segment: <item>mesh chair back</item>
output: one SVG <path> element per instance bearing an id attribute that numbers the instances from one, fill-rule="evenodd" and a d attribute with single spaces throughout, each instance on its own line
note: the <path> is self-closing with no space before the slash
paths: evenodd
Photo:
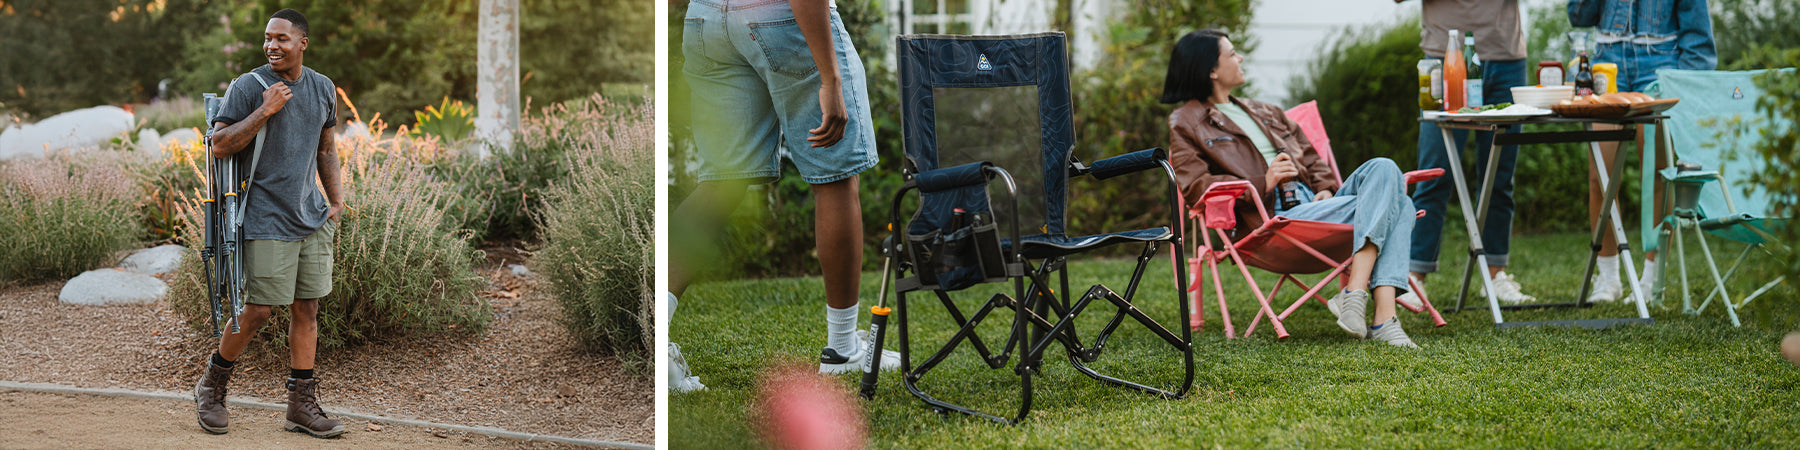
<path id="1" fill-rule="evenodd" d="M 1067 185 L 1067 168 L 1074 139 L 1065 36 L 1060 32 L 1019 35 L 993 36 L 913 35 L 899 37 L 897 48 L 903 112 L 903 140 L 905 155 L 920 172 L 985 160 L 1009 172 L 1017 184 L 1020 229 L 1024 232 L 1063 236 Z M 994 216 L 1011 220 L 1010 202 L 1000 201 L 990 207 L 984 186 L 924 194 L 920 210 L 907 233 L 916 235 L 952 228 L 959 208 L 966 214 L 992 210 Z"/>
<path id="2" fill-rule="evenodd" d="M 1756 101 L 1770 94 L 1757 87 L 1755 79 L 1771 70 L 1737 71 L 1703 71 L 1664 69 L 1657 71 L 1658 81 L 1647 91 L 1658 98 L 1680 98 L 1680 103 L 1665 112 L 1670 118 L 1665 121 L 1673 148 L 1679 160 L 1700 163 L 1705 170 L 1717 170 L 1730 184 L 1727 189 L 1706 188 L 1700 191 L 1699 206 L 1709 216 L 1724 216 L 1730 213 L 1725 195 L 1730 195 L 1730 206 L 1738 213 L 1760 218 L 1769 218 L 1771 198 L 1768 188 L 1751 182 L 1752 176 L 1764 168 L 1753 147 L 1762 135 L 1754 130 L 1761 128 L 1783 130 L 1794 125 L 1790 123 L 1767 123 L 1756 110 Z M 1733 135 L 1725 128 L 1736 119 L 1749 126 L 1748 132 Z M 1756 243 L 1761 239 L 1746 231 L 1741 236 L 1721 235 L 1736 240 Z M 1775 69 L 1791 74 L 1795 69 Z"/>

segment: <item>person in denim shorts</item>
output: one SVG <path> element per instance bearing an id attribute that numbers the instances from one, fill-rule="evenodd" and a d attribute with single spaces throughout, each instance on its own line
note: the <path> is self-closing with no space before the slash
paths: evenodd
<path id="1" fill-rule="evenodd" d="M 692 127 L 699 156 L 699 185 L 671 217 L 672 236 L 700 237 L 709 243 L 719 232 L 750 184 L 771 182 L 781 177 L 781 159 L 789 159 L 814 192 L 816 245 L 825 283 L 828 342 L 821 354 L 821 373 L 841 373 L 860 367 L 864 344 L 856 329 L 863 237 L 857 175 L 878 163 L 863 65 L 834 8 L 825 0 L 691 0 L 683 25 L 683 70 L 691 90 Z M 670 257 L 669 317 L 705 255 L 679 246 Z M 681 392 L 705 388 L 689 372 L 677 345 L 669 344 L 670 389 Z M 897 354 L 882 358 L 884 370 L 897 366 Z"/>
<path id="2" fill-rule="evenodd" d="M 1666 68 L 1690 70 L 1713 70 L 1717 59 L 1707 2 L 1703 0 L 1570 0 L 1567 7 L 1571 25 L 1577 27 L 1594 27 L 1596 36 L 1594 63 L 1615 63 L 1619 68 L 1616 83 L 1618 92 L 1644 92 L 1656 97 L 1656 92 L 1645 92 L 1657 78 L 1656 70 Z M 1623 298 L 1623 288 L 1619 277 L 1617 241 L 1613 233 L 1602 233 L 1603 240 L 1597 265 L 1597 281 L 1588 301 L 1614 301 Z M 1597 168 L 1590 156 L 1588 205 L 1591 224 L 1598 224 L 1604 188 L 1599 179 Z M 1656 280 L 1656 252 L 1654 244 L 1647 244 L 1641 292 L 1649 293 Z M 1616 161 L 1619 142 L 1602 142 L 1599 146 L 1609 168 Z M 1667 163 L 1661 154 L 1657 154 L 1657 168 L 1665 167 Z M 1644 149 L 1641 127 L 1636 141 L 1638 149 Z M 1657 217 L 1664 215 L 1662 202 L 1657 201 Z M 1594 129 L 1619 129 L 1612 125 L 1594 125 Z M 1664 195 L 1660 183 L 1654 195 L 1659 200 Z"/>

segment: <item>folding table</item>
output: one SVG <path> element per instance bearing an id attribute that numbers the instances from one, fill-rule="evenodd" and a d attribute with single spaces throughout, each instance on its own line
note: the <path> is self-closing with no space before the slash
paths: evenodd
<path id="1" fill-rule="evenodd" d="M 1466 264 L 1460 293 L 1455 311 L 1466 309 L 1465 304 L 1472 272 L 1479 273 L 1494 322 L 1500 328 L 1531 326 L 1574 326 L 1598 329 L 1621 325 L 1654 323 L 1648 312 L 1644 296 L 1633 288 L 1630 299 L 1636 306 L 1637 317 L 1578 320 L 1536 321 L 1505 321 L 1502 310 L 1511 310 L 1592 306 L 1586 299 L 1591 289 L 1603 233 L 1609 230 L 1614 234 L 1632 286 L 1638 286 L 1640 281 L 1615 201 L 1623 179 L 1615 175 L 1623 171 L 1622 157 L 1608 167 L 1597 168 L 1601 182 L 1605 187 L 1600 221 L 1590 234 L 1590 252 L 1582 284 L 1574 302 L 1501 305 L 1494 293 L 1493 279 L 1483 256 L 1481 229 L 1486 215 L 1499 158 L 1500 146 L 1587 142 L 1593 161 L 1602 161 L 1599 142 L 1635 140 L 1637 128 L 1646 125 L 1660 126 L 1666 116 L 1652 115 L 1618 118 L 1572 118 L 1553 116 L 1538 116 L 1523 118 L 1487 118 L 1469 115 L 1427 114 L 1419 120 L 1434 123 L 1442 130 L 1449 159 L 1449 167 L 1469 238 L 1470 263 Z M 1495 132 L 1484 171 L 1479 201 L 1472 209 L 1467 185 L 1453 133 L 1457 129 Z M 1511 125 L 1529 126 L 1562 123 L 1583 124 L 1612 124 L 1622 126 L 1617 130 L 1590 130 L 1507 133 Z"/>

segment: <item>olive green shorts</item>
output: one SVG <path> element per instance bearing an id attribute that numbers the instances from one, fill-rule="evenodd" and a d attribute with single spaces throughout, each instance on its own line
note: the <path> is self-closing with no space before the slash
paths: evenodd
<path id="1" fill-rule="evenodd" d="M 330 220 L 310 236 L 301 241 L 259 240 L 247 240 L 245 260 L 246 303 L 260 305 L 279 306 L 292 304 L 295 299 L 317 299 L 328 295 L 332 289 L 333 251 L 337 221 Z"/>

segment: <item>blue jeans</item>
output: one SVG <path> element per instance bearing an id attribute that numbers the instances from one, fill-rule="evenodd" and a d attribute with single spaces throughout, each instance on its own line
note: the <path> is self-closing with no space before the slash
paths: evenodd
<path id="1" fill-rule="evenodd" d="M 1420 273 L 1436 272 L 1449 199 L 1453 194 L 1454 182 L 1451 176 L 1419 182 L 1412 195 L 1413 204 L 1427 213 L 1413 228 L 1410 271 Z M 1513 180 L 1518 146 L 1503 146 L 1501 151 L 1489 208 L 1482 230 L 1482 242 L 1488 266 L 1507 267 L 1511 228 L 1515 205 L 1513 197 Z M 1488 104 L 1509 103 L 1513 98 L 1509 88 L 1526 85 L 1525 60 L 1485 61 L 1483 95 Z M 1440 168 L 1449 170 L 1449 159 L 1441 129 L 1432 122 L 1421 122 L 1418 144 L 1418 169 Z M 1474 132 L 1478 154 L 1472 162 L 1475 170 L 1464 172 L 1471 186 L 1470 201 L 1479 202 L 1480 183 L 1485 170 L 1494 132 Z M 1453 138 L 1460 156 L 1471 131 L 1453 130 Z M 1508 134 L 1520 132 L 1521 127 L 1514 125 L 1507 129 Z M 1462 207 L 1473 209 L 1473 204 Z"/>
<path id="2" fill-rule="evenodd" d="M 1353 225 L 1353 245 L 1358 249 L 1365 245 L 1374 244 L 1379 252 L 1371 276 L 1370 287 L 1391 286 L 1403 292 L 1408 290 L 1406 256 L 1387 250 L 1410 248 L 1413 234 L 1416 210 L 1411 199 L 1405 195 L 1404 175 L 1392 160 L 1385 158 L 1375 158 L 1366 162 L 1347 177 L 1336 195 L 1329 199 L 1302 204 L 1282 215 L 1288 218 Z"/>
<path id="3" fill-rule="evenodd" d="M 1617 88 L 1619 92 L 1644 92 L 1657 78 L 1656 70 L 1663 68 L 1676 68 L 1678 52 L 1674 41 L 1655 44 L 1639 44 L 1628 42 L 1605 43 L 1596 45 L 1595 63 L 1615 63 L 1618 67 Z"/>
<path id="4" fill-rule="evenodd" d="M 838 61 L 843 97 L 849 117 L 842 139 L 830 147 L 812 148 L 808 131 L 821 125 L 822 112 L 819 103 L 820 78 L 805 39 L 786 0 L 694 0 L 689 3 L 682 31 L 683 71 L 691 88 L 692 124 L 699 157 L 699 182 L 747 179 L 767 182 L 781 176 L 780 157 L 791 160 L 806 183 L 823 184 L 846 179 L 874 166 L 878 162 L 863 64 L 834 9 L 830 14 L 832 40 Z"/>

